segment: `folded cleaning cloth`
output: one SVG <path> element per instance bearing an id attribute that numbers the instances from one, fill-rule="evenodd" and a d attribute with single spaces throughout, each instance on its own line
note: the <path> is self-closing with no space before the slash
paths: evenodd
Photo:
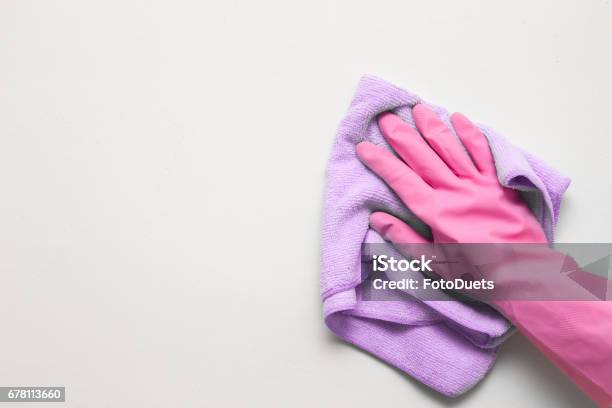
<path id="1" fill-rule="evenodd" d="M 386 111 L 393 111 L 414 127 L 410 108 L 419 103 L 426 103 L 417 96 L 373 76 L 366 76 L 361 79 L 349 109 L 339 128 L 327 168 L 321 251 L 321 285 L 325 323 L 335 334 L 405 372 L 430 387 L 448 396 L 458 396 L 474 386 L 492 366 L 499 346 L 512 330 L 508 321 L 487 305 L 476 303 L 463 303 L 448 296 L 446 300 L 427 301 L 414 298 L 409 301 L 367 301 L 361 299 L 361 243 L 384 243 L 383 239 L 367 225 L 369 214 L 375 210 L 391 213 L 424 232 L 428 229 L 401 202 L 386 184 L 364 166 L 356 156 L 355 145 L 364 140 L 389 148 L 378 128 L 375 116 Z M 499 180 L 503 185 L 520 190 L 552 243 L 562 196 L 569 184 L 569 180 L 531 155 L 514 146 L 489 128 L 478 125 L 488 139 L 495 160 Z M 449 115 L 444 109 L 428 104 L 447 124 Z"/>

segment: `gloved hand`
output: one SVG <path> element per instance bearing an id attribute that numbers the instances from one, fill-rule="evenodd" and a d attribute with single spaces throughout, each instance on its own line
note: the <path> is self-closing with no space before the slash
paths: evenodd
<path id="1" fill-rule="evenodd" d="M 431 228 L 434 243 L 471 243 L 546 244 L 547 240 L 540 225 L 516 191 L 502 186 L 497 179 L 494 161 L 486 139 L 480 130 L 460 113 L 451 115 L 451 123 L 459 139 L 426 105 L 416 105 L 412 111 L 418 132 L 396 115 L 389 113 L 381 114 L 378 124 L 385 138 L 398 154 L 399 158 L 387 150 L 368 142 L 357 144 L 357 153 L 362 162 L 386 182 L 409 208 Z M 520 331 L 583 390 L 602 407 L 612 406 L 612 304 L 604 301 L 543 301 L 495 300 L 490 302 L 516 325 Z M 402 221 L 385 212 L 376 212 L 370 215 L 370 225 L 386 239 L 397 245 L 429 242 Z M 520 265 L 522 276 L 528 276 L 525 271 L 538 274 L 523 261 Z M 536 257 L 539 261 L 549 259 L 546 252 L 539 252 Z M 521 261 L 530 260 L 533 254 L 527 254 Z M 551 249 L 550 259 L 559 258 Z M 560 279 L 554 285 L 565 284 Z"/>
<path id="2" fill-rule="evenodd" d="M 547 243 L 546 237 L 540 225 L 520 197 L 517 191 L 504 187 L 498 181 L 494 163 L 487 141 L 478 128 L 461 114 L 451 114 L 451 121 L 461 141 L 455 137 L 449 128 L 426 105 L 417 105 L 412 109 L 416 125 L 423 136 L 394 114 L 384 113 L 379 119 L 380 129 L 388 142 L 400 156 L 401 160 L 385 149 L 368 142 L 362 142 L 357 147 L 357 153 L 360 159 L 389 185 L 415 214 L 431 227 L 435 243 Z M 371 219 L 372 226 L 376 229 L 380 225 L 396 225 L 386 213 L 373 213 Z M 401 233 L 410 233 L 400 228 Z"/>

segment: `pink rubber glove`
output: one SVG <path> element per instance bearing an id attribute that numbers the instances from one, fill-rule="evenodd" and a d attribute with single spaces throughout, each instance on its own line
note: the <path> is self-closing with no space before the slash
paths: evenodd
<path id="1" fill-rule="evenodd" d="M 492 156 L 486 140 L 478 128 L 461 114 L 452 114 L 451 121 L 465 148 L 446 125 L 426 105 L 416 105 L 413 110 L 414 121 L 423 136 L 394 114 L 386 113 L 380 116 L 379 125 L 386 139 L 403 160 L 397 158 L 387 150 L 367 142 L 360 143 L 357 147 L 359 158 L 373 171 L 386 181 L 408 207 L 432 229 L 435 243 L 501 243 L 514 242 L 547 243 L 546 237 L 540 225 L 520 198 L 517 191 L 503 187 L 498 181 Z M 472 159 L 467 155 L 466 147 Z"/>
<path id="2" fill-rule="evenodd" d="M 542 228 L 516 191 L 502 186 L 498 181 L 492 155 L 485 137 L 479 129 L 464 116 L 456 113 L 451 116 L 451 123 L 459 139 L 425 104 L 413 107 L 413 116 L 419 132 L 390 112 L 379 117 L 379 126 L 385 138 L 398 154 L 400 159 L 384 148 L 364 141 L 357 146 L 357 153 L 362 162 L 386 182 L 409 208 L 431 228 L 434 243 L 505 243 L 514 244 L 531 243 L 542 244 L 547 242 Z M 604 301 L 525 301 L 508 300 L 491 302 L 514 323 L 521 332 L 601 407 L 612 406 L 612 305 Z M 374 212 L 370 218 L 370 225 L 385 238 L 397 245 L 428 242 L 404 222 L 384 212 Z M 559 256 L 551 252 L 551 259 Z"/>

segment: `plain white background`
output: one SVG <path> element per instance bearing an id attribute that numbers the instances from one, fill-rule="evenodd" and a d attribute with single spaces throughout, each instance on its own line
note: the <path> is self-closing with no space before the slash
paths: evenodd
<path id="1" fill-rule="evenodd" d="M 612 242 L 611 200 L 612 6 L 610 0 L 572 1 L 254 1 L 4 1 L 0 5 L 0 256 L 0 385 L 64 385 L 70 407 L 144 406 L 151 407 L 183 406 L 536 407 L 590 407 L 592 403 L 518 335 L 503 347 L 494 370 L 476 389 L 456 401 L 447 400 L 370 356 L 334 339 L 322 323 L 318 287 L 318 244 L 325 166 L 335 131 L 361 74 L 372 73 L 419 93 L 424 98 L 489 125 L 574 178 L 562 210 L 557 240 L 564 242 Z"/>

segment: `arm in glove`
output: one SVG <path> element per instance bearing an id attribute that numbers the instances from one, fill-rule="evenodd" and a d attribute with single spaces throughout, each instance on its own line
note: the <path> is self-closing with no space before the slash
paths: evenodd
<path id="1" fill-rule="evenodd" d="M 387 150 L 368 142 L 362 142 L 357 147 L 357 153 L 362 162 L 387 183 L 407 206 L 432 229 L 433 244 L 475 243 L 536 244 L 546 248 L 547 240 L 540 225 L 516 191 L 502 186 L 497 178 L 494 162 L 486 138 L 476 126 L 461 114 L 451 114 L 451 123 L 459 138 L 425 105 L 417 105 L 412 109 L 417 131 L 394 114 L 386 113 L 379 117 L 379 126 L 385 138 L 400 157 Z M 600 406 L 605 407 L 612 406 L 612 303 L 604 301 L 550 301 L 494 300 L 489 302 L 508 317 L 523 334 Z M 403 222 L 389 214 L 375 211 L 370 218 L 371 226 L 388 240 L 397 245 L 429 242 Z M 537 256 L 538 262 L 556 258 L 558 254 L 545 250 Z M 534 259 L 533 254 L 527 254 L 523 259 Z M 537 274 L 539 270 L 530 268 L 530 273 Z M 565 285 L 564 280 L 558 280 L 556 284 Z M 523 271 L 528 264 L 519 266 Z"/>

